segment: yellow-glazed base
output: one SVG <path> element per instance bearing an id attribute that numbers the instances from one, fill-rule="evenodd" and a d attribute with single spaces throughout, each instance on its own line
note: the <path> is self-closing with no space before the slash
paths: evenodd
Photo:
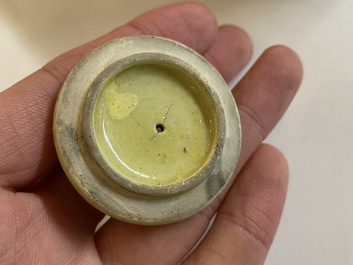
<path id="1" fill-rule="evenodd" d="M 118 74 L 107 82 L 98 96 L 95 104 L 93 116 L 93 127 L 98 147 L 110 166 L 133 182 L 156 186 L 169 185 L 182 182 L 194 175 L 208 160 L 214 151 L 217 129 L 215 109 L 212 100 L 203 86 L 195 79 L 184 72 L 166 65 L 146 64 L 131 67 Z"/>

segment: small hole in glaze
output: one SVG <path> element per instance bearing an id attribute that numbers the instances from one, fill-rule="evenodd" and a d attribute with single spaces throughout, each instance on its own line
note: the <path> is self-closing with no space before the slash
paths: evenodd
<path id="1" fill-rule="evenodd" d="M 155 128 L 156 128 L 157 133 L 162 133 L 164 130 L 165 129 L 163 124 L 157 124 Z"/>

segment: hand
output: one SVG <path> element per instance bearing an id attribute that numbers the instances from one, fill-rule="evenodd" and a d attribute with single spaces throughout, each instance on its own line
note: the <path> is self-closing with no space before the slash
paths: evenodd
<path id="1" fill-rule="evenodd" d="M 51 125 L 55 100 L 62 84 L 68 73 L 79 60 L 91 50 L 112 39 L 132 35 L 157 35 L 177 40 L 196 50 L 211 62 L 228 82 L 244 67 L 251 55 L 251 43 L 247 35 L 240 29 L 232 26 L 217 26 L 213 15 L 203 6 L 193 3 L 181 3 L 152 11 L 139 17 L 106 35 L 60 56 L 27 78 L 0 94 L 0 237 L 0 264 L 164 264 L 177 264 L 187 255 L 205 231 L 213 215 L 217 212 L 214 224 L 198 246 L 185 260 L 185 264 L 260 264 L 264 262 L 279 222 L 286 194 L 288 171 L 285 157 L 272 146 L 261 143 L 278 121 L 291 101 L 301 81 L 302 69 L 298 57 L 288 48 L 277 46 L 265 51 L 233 91 L 241 116 L 243 135 L 241 158 L 234 176 L 235 180 L 227 192 L 209 207 L 189 219 L 173 224 L 154 227 L 138 226 L 111 219 L 96 233 L 95 228 L 103 215 L 83 200 L 68 181 L 59 165 L 53 145 Z"/>

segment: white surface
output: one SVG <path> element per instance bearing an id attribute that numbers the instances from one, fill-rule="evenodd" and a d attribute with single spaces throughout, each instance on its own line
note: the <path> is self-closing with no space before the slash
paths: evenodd
<path id="1" fill-rule="evenodd" d="M 301 89 L 287 113 L 267 140 L 279 148 L 288 156 L 291 172 L 289 191 L 282 221 L 276 238 L 266 263 L 276 265 L 318 264 L 323 265 L 342 264 L 353 264 L 353 83 L 353 0 L 286 0 L 247 0 L 206 0 L 204 1 L 217 15 L 219 22 L 236 24 L 247 30 L 253 39 L 256 57 L 268 46 L 281 43 L 290 46 L 301 56 L 305 70 L 305 77 Z M 52 58 L 69 49 L 96 37 L 127 21 L 137 15 L 154 7 L 173 2 L 165 0 L 144 1 L 124 0 L 95 1 L 91 0 L 30 0 L 0 0 L 0 91 L 34 71 Z"/>

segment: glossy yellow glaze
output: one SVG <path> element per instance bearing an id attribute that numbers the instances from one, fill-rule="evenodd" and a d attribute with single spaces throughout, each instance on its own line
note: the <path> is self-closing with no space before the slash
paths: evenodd
<path id="1" fill-rule="evenodd" d="M 182 182 L 189 178 L 204 166 L 214 151 L 217 131 L 216 116 L 212 99 L 201 84 L 194 78 L 176 69 L 163 65 L 156 65 L 151 64 L 134 66 L 123 71 L 115 76 L 105 84 L 98 96 L 95 105 L 93 115 L 93 126 L 96 139 L 100 151 L 111 167 L 134 182 L 154 186 L 163 186 Z"/>

